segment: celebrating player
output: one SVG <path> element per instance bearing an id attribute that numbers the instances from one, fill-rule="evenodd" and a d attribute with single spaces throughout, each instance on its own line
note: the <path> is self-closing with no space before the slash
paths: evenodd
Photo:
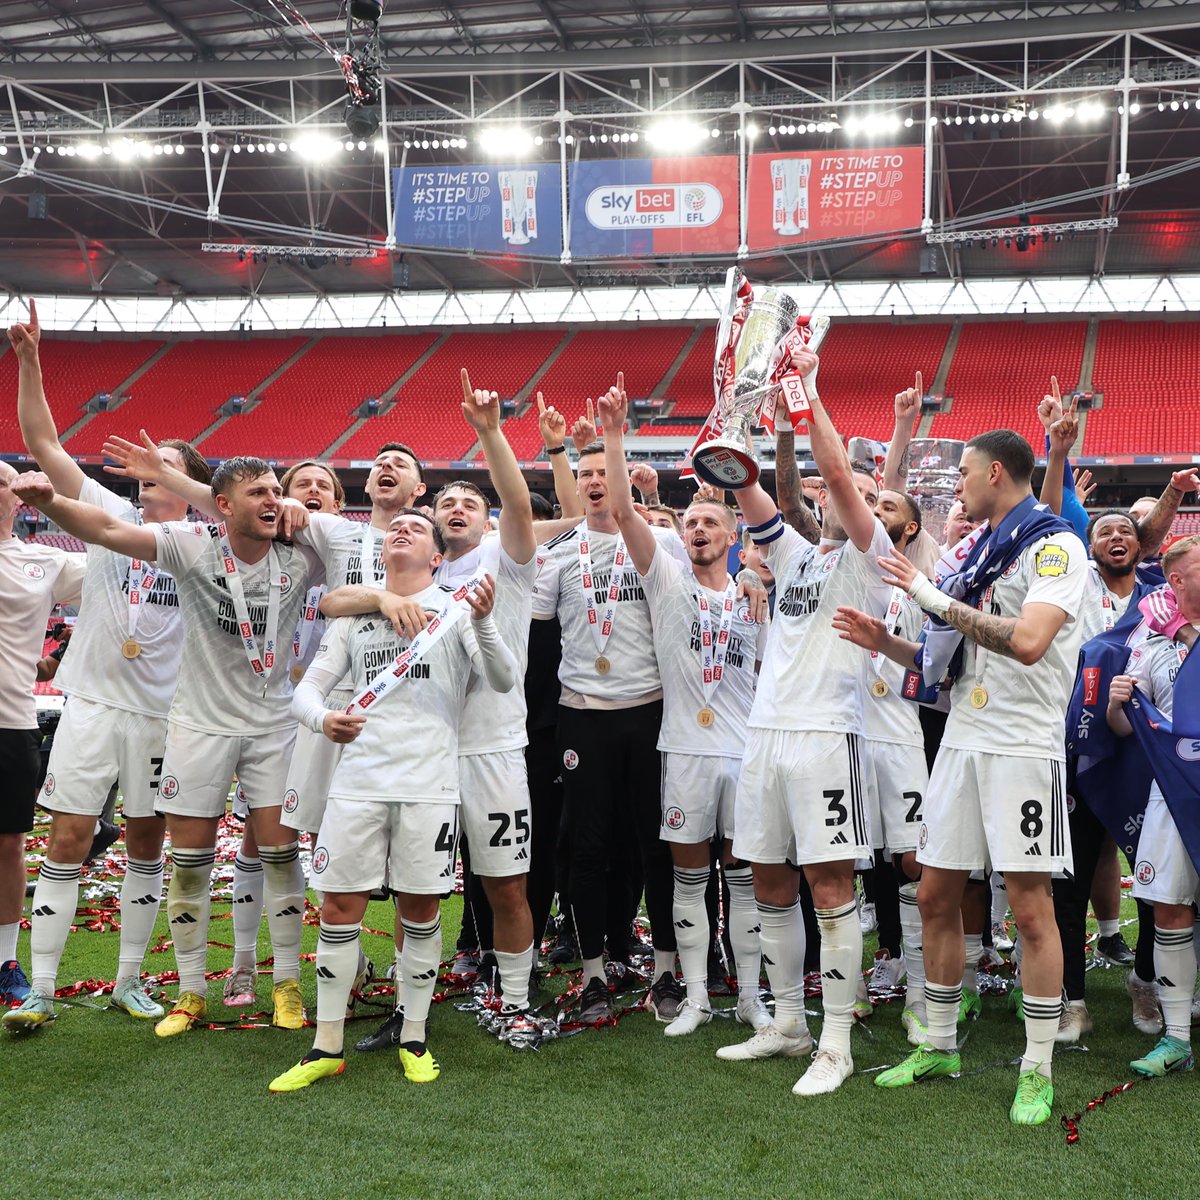
<path id="1" fill-rule="evenodd" d="M 378 612 L 332 621 L 318 655 L 297 690 L 293 710 L 303 724 L 346 746 L 335 771 L 319 842 L 313 854 L 313 873 L 324 893 L 317 959 L 318 1005 L 315 1045 L 300 1063 L 270 1082 L 271 1092 L 293 1092 L 344 1070 L 343 1034 L 347 1000 L 356 971 L 358 935 L 370 892 L 384 876 L 397 895 L 404 937 L 397 982 L 403 1016 L 399 1055 L 406 1079 L 420 1084 L 436 1080 L 441 1069 L 426 1045 L 426 1023 L 441 954 L 439 896 L 452 889 L 459 806 L 458 735 L 466 688 L 473 669 L 498 693 L 514 687 L 515 663 L 491 620 L 495 586 L 489 576 L 453 592 L 433 582 L 444 544 L 433 521 L 413 508 L 396 514 L 384 544 L 387 591 L 423 606 L 434 617 L 412 641 L 403 636 Z M 325 698 L 349 672 L 355 697 L 345 710 L 327 709 Z M 461 619 L 469 606 L 473 619 L 469 628 Z"/>

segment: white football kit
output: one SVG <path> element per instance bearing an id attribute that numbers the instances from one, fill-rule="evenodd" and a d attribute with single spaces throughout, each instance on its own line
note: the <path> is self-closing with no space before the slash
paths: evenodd
<path id="1" fill-rule="evenodd" d="M 871 546 L 863 553 L 852 542 L 823 554 L 777 516 L 750 532 L 776 578 L 776 607 L 749 723 L 750 732 L 737 796 L 734 855 L 751 862 L 804 864 L 872 858 L 872 838 L 862 777 L 863 673 L 860 650 L 839 638 L 831 623 L 837 607 L 849 605 L 882 617 L 891 591 L 883 584 L 876 559 L 893 551 L 884 525 L 876 520 Z"/>
<path id="2" fill-rule="evenodd" d="M 918 845 L 918 860 L 925 865 L 954 869 L 1058 873 L 1072 867 L 1065 789 L 1064 720 L 1076 670 L 1082 632 L 1080 621 L 1088 582 L 1087 551 L 1075 533 L 1059 532 L 1030 544 L 980 599 L 984 613 L 1016 619 L 1027 604 L 1052 604 L 1067 614 L 1067 620 L 1039 662 L 1028 667 L 964 638 L 962 671 L 953 687 L 951 711 L 931 776 Z"/>

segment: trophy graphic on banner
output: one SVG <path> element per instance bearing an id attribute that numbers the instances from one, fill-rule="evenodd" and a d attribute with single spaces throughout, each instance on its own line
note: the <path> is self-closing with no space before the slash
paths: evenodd
<path id="1" fill-rule="evenodd" d="M 514 245 L 523 245 L 537 238 L 537 223 L 536 194 L 538 175 L 536 170 L 514 170 L 499 171 L 498 176 L 501 192 L 503 231 L 504 240 Z"/>
<path id="2" fill-rule="evenodd" d="M 907 490 L 916 500 L 921 513 L 923 529 L 939 543 L 943 540 L 947 515 L 955 500 L 960 475 L 959 466 L 965 442 L 947 439 L 916 439 L 910 442 L 906 455 L 905 464 Z"/>
<path id="3" fill-rule="evenodd" d="M 808 187 L 812 161 L 807 158 L 773 159 L 770 164 L 773 195 L 773 211 L 772 222 L 774 230 L 782 236 L 794 236 L 809 228 L 809 200 Z"/>
<path id="4" fill-rule="evenodd" d="M 804 348 L 816 353 L 829 327 L 829 318 L 801 316 L 797 302 L 782 289 L 764 288 L 758 296 L 741 270 L 735 266 L 728 271 L 716 346 L 714 377 L 716 406 L 691 453 L 691 469 L 705 482 L 720 488 L 741 489 L 755 484 L 761 471 L 751 448 L 750 430 L 758 422 L 773 432 L 778 402 L 782 397 L 792 428 L 798 427 L 811 411 L 808 397 L 816 395 L 816 370 L 803 380 L 794 364 L 795 354 Z"/>

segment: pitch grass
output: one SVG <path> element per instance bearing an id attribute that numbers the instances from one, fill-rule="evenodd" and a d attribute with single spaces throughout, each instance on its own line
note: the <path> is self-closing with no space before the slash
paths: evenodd
<path id="1" fill-rule="evenodd" d="M 627 1016 L 616 1029 L 590 1030 L 523 1055 L 497 1044 L 449 1002 L 434 1006 L 430 1043 L 442 1066 L 442 1078 L 426 1087 L 405 1083 L 394 1052 L 348 1053 L 346 1074 L 296 1094 L 271 1096 L 266 1084 L 308 1050 L 311 1032 L 264 1029 L 195 1032 L 163 1042 L 143 1023 L 114 1012 L 64 1006 L 54 1024 L 28 1037 L 4 1036 L 0 1049 L 0 1122 L 5 1148 L 1 1190 L 5 1197 L 293 1198 L 382 1196 L 467 1198 L 784 1197 L 1106 1197 L 1187 1195 L 1194 1188 L 1200 1161 L 1193 1136 L 1197 1081 L 1191 1074 L 1140 1085 L 1083 1120 L 1081 1144 L 1067 1147 L 1056 1119 L 1131 1076 L 1126 1063 L 1147 1049 L 1150 1041 L 1132 1028 L 1121 970 L 1095 970 L 1088 975 L 1088 999 L 1098 1029 L 1082 1049 L 1055 1058 L 1055 1120 L 1041 1129 L 1015 1129 L 1007 1118 L 1023 1036 L 1003 997 L 989 995 L 963 1049 L 965 1077 L 884 1093 L 861 1071 L 897 1062 L 906 1052 L 898 1003 L 884 1005 L 853 1035 L 857 1074 L 833 1096 L 805 1101 L 790 1094 L 803 1062 L 722 1063 L 713 1051 L 748 1032 L 730 1019 L 716 1019 L 687 1039 L 666 1039 L 650 1013 Z M 81 931 L 71 936 L 58 982 L 114 976 L 118 935 Z M 447 957 L 457 935 L 462 903 L 456 897 L 442 908 Z M 367 934 L 364 945 L 382 973 L 392 954 L 387 940 Z M 388 929 L 390 906 L 372 905 L 366 924 Z M 227 1017 L 216 981 L 209 987 L 210 1017 Z M 348 1044 L 376 1025 L 375 1016 L 348 1025 Z M 316 985 L 308 963 L 302 983 L 312 1013 Z M 213 940 L 232 940 L 229 922 L 213 921 Z M 209 969 L 226 968 L 231 952 L 213 949 Z M 174 966 L 167 954 L 149 956 L 150 970 Z M 315 951 L 316 928 L 305 926 L 304 950 Z M 269 1006 L 269 977 L 261 978 L 258 996 Z M 28 963 L 28 933 L 22 933 L 20 955 Z"/>

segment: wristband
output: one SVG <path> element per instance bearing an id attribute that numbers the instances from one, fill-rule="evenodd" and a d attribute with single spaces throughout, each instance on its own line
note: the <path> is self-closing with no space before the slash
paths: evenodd
<path id="1" fill-rule="evenodd" d="M 566 449 L 565 444 L 561 444 L 556 447 L 547 448 L 546 453 L 549 455 L 561 454 L 566 453 Z"/>
<path id="2" fill-rule="evenodd" d="M 918 571 L 906 593 L 925 611 L 940 618 L 944 618 L 952 602 L 950 597 L 938 589 L 926 575 Z"/>

